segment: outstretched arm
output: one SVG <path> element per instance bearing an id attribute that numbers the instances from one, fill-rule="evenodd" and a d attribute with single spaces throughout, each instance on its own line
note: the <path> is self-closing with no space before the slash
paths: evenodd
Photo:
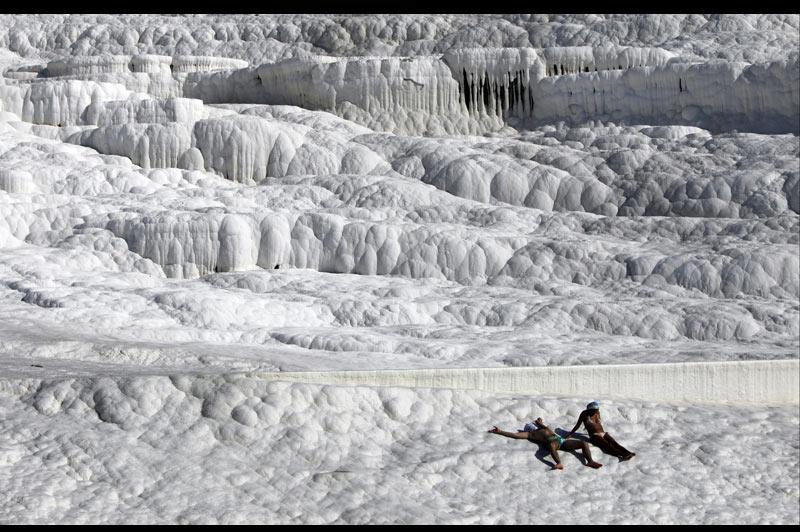
<path id="1" fill-rule="evenodd" d="M 527 439 L 529 432 L 509 432 L 501 430 L 495 426 L 493 428 L 488 430 L 487 432 L 492 433 L 498 434 L 509 438 L 516 439 Z"/>
<path id="2" fill-rule="evenodd" d="M 580 415 L 578 420 L 576 424 L 566 437 L 568 438 L 572 436 L 578 429 L 583 421 L 584 420 L 585 412 L 582 412 Z"/>

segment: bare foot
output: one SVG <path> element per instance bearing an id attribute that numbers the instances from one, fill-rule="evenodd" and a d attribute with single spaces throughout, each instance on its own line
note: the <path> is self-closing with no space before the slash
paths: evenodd
<path id="1" fill-rule="evenodd" d="M 602 465 L 602 464 L 595 462 L 589 462 L 586 464 L 589 468 L 590 467 L 597 469 L 603 466 Z"/>
<path id="2" fill-rule="evenodd" d="M 564 468 L 563 464 L 557 464 L 552 468 L 554 469 L 561 470 L 565 469 Z"/>
<path id="3" fill-rule="evenodd" d="M 631 453 L 627 455 L 621 458 L 620 457 L 620 461 L 625 461 L 629 460 L 635 456 L 635 453 Z"/>

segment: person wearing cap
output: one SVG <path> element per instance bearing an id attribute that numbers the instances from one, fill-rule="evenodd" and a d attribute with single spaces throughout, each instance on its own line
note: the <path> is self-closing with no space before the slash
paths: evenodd
<path id="1" fill-rule="evenodd" d="M 597 469 L 603 466 L 592 459 L 591 452 L 587 443 L 581 440 L 564 438 L 556 434 L 548 427 L 544 423 L 541 417 L 531 423 L 527 423 L 521 431 L 515 432 L 509 432 L 503 431 L 495 426 L 486 432 L 502 435 L 514 439 L 526 439 L 533 442 L 547 445 L 550 453 L 556 465 L 552 468 L 562 470 L 564 467 L 561 463 L 558 453 L 558 449 L 569 450 L 574 450 L 581 449 L 587 460 L 586 466 Z"/>
<path id="2" fill-rule="evenodd" d="M 599 404 L 596 400 L 587 405 L 586 409 L 581 413 L 575 426 L 566 437 L 572 436 L 579 427 L 582 422 L 590 436 L 590 442 L 606 453 L 617 457 L 622 461 L 628 460 L 634 457 L 635 453 L 629 451 L 617 442 L 611 435 L 604 431 L 600 417 Z"/>

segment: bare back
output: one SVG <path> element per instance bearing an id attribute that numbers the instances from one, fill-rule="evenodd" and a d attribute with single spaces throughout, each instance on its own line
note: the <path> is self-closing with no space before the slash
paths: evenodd
<path id="1" fill-rule="evenodd" d="M 528 440 L 537 443 L 547 443 L 547 437 L 555 434 L 548 428 L 542 428 L 537 430 L 528 432 Z"/>

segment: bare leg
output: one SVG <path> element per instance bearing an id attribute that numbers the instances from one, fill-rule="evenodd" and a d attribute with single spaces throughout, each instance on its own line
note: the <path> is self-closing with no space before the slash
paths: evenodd
<path id="1" fill-rule="evenodd" d="M 604 437 L 605 441 L 611 446 L 615 448 L 620 455 L 622 460 L 628 460 L 636 454 L 629 451 L 621 445 L 612 437 L 607 433 L 606 433 Z"/>
<path id="2" fill-rule="evenodd" d="M 599 463 L 593 460 L 589 446 L 586 442 L 574 439 L 566 439 L 562 445 L 562 448 L 566 450 L 574 450 L 581 449 L 583 453 L 587 460 L 586 466 L 597 469 L 603 466 Z"/>
<path id="3" fill-rule="evenodd" d="M 589 445 L 585 442 L 581 440 L 581 446 L 583 453 L 587 459 L 587 466 L 597 469 L 603 465 L 594 461 L 591 455 Z"/>
<path id="4" fill-rule="evenodd" d="M 561 464 L 558 452 L 558 444 L 554 442 L 550 442 L 548 445 L 549 452 L 556 463 L 554 469 L 562 470 L 565 467 Z"/>
<path id="5" fill-rule="evenodd" d="M 604 453 L 609 454 L 613 456 L 618 457 L 624 456 L 624 454 L 600 437 L 595 435 L 590 435 L 590 442 L 594 445 L 601 449 Z"/>

